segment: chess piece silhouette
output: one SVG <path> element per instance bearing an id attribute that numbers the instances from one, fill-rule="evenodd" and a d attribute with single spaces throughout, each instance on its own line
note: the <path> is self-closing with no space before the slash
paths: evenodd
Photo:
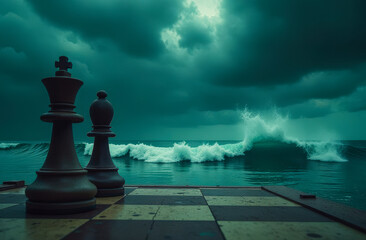
<path id="1" fill-rule="evenodd" d="M 97 94 L 98 98 L 90 105 L 90 116 L 93 123 L 93 130 L 87 134 L 90 137 L 95 137 L 92 155 L 89 163 L 85 169 L 88 170 L 88 177 L 91 182 L 97 186 L 98 191 L 96 197 L 104 197 L 124 195 L 124 186 L 125 180 L 118 174 L 118 170 L 112 161 L 109 148 L 109 137 L 113 137 L 116 135 L 109 129 L 111 128 L 110 124 L 114 113 L 112 105 L 106 98 L 108 94 L 104 91 L 99 91 Z"/>
<path id="2" fill-rule="evenodd" d="M 41 115 L 41 120 L 47 122 L 53 123 L 52 135 L 50 144 L 48 154 L 44 163 L 40 170 L 36 172 L 37 176 L 36 180 L 26 188 L 26 195 L 28 199 L 26 203 L 26 211 L 32 213 L 59 214 L 64 214 L 80 212 L 91 210 L 96 207 L 96 201 L 95 197 L 97 190 L 95 186 L 87 179 L 87 171 L 82 168 L 78 160 L 75 149 L 74 144 L 72 128 L 72 123 L 77 123 L 82 122 L 84 118 L 73 111 L 75 99 L 78 91 L 83 83 L 82 81 L 71 77 L 67 69 L 72 67 L 72 63 L 68 61 L 67 57 L 61 56 L 55 66 L 60 69 L 56 72 L 56 76 L 45 78 L 42 81 L 46 88 L 51 102 L 50 106 L 51 110 L 47 113 Z"/>

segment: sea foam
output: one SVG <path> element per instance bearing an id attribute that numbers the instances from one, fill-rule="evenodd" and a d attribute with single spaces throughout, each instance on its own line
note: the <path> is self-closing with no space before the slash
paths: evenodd
<path id="1" fill-rule="evenodd" d="M 185 142 L 175 143 L 170 147 L 160 147 L 149 145 L 143 143 L 137 144 L 124 144 L 118 145 L 114 144 L 110 144 L 111 157 L 120 157 L 128 155 L 134 159 L 149 162 L 154 162 L 169 163 L 183 161 L 197 162 L 218 161 L 222 161 L 226 159 L 238 156 L 242 156 L 253 147 L 256 143 L 266 141 L 273 141 L 290 144 L 295 144 L 306 151 L 309 160 L 313 160 L 331 162 L 343 162 L 347 161 L 341 154 L 342 144 L 329 141 L 304 141 L 300 140 L 295 137 L 289 137 L 286 132 L 286 127 L 288 122 L 288 118 L 280 115 L 274 110 L 270 117 L 265 118 L 259 114 L 255 114 L 246 109 L 242 112 L 242 116 L 244 127 L 244 137 L 242 141 L 234 144 L 221 144 L 216 143 L 211 145 L 205 144 L 195 147 L 190 146 Z M 85 144 L 84 155 L 92 155 L 93 144 Z"/>
<path id="2" fill-rule="evenodd" d="M 141 143 L 139 144 L 124 144 L 120 145 L 110 144 L 111 157 L 121 157 L 129 154 L 130 157 L 139 160 L 143 160 L 147 162 L 160 162 L 164 163 L 184 161 L 198 162 L 213 161 L 222 161 L 229 157 L 244 155 L 244 148 L 243 143 L 218 145 L 218 142 L 212 145 L 204 144 L 197 147 L 191 147 L 186 142 L 174 143 L 172 147 L 157 147 Z M 93 144 L 86 144 L 84 154 L 87 155 L 91 155 L 93 146 Z"/>
<path id="3" fill-rule="evenodd" d="M 302 148 L 306 151 L 309 160 L 313 160 L 331 162 L 346 162 L 347 160 L 342 156 L 341 152 L 343 148 L 342 144 L 338 142 L 329 140 L 317 141 L 307 141 L 301 140 L 295 136 L 289 136 L 287 132 L 288 121 L 288 117 L 280 115 L 277 111 L 272 111 L 269 117 L 265 118 L 259 114 L 255 114 L 246 109 L 242 113 L 242 118 L 244 122 L 244 145 L 247 146 L 247 151 L 251 148 L 253 144 L 263 141 L 274 141 L 286 143 L 293 143 Z"/>
<path id="4" fill-rule="evenodd" d="M 4 150 L 14 148 L 20 144 L 18 143 L 0 143 L 0 150 L 2 149 Z"/>

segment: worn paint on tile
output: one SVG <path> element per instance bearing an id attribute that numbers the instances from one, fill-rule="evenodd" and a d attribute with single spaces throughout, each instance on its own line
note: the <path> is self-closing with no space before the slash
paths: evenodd
<path id="1" fill-rule="evenodd" d="M 129 195 L 124 198 L 116 202 L 115 204 L 119 204 L 138 205 L 162 205 L 165 199 L 166 198 L 173 197 L 171 196 L 162 196 L 144 195 Z"/>
<path id="2" fill-rule="evenodd" d="M 163 196 L 143 195 L 129 195 L 117 202 L 116 203 L 116 204 L 120 204 L 147 205 L 206 205 L 206 201 L 203 196 Z"/>
<path id="3" fill-rule="evenodd" d="M 124 197 L 122 196 L 117 196 L 113 197 L 100 197 L 96 198 L 96 204 L 113 204 L 122 199 Z"/>
<path id="4" fill-rule="evenodd" d="M 204 205 L 180 206 L 162 205 L 159 209 L 154 220 L 167 220 L 196 221 L 214 221 L 214 217 L 213 217 L 209 208 L 209 207 Z"/>
<path id="5" fill-rule="evenodd" d="M 160 206 L 158 205 L 125 205 L 115 204 L 113 205 L 102 212 L 92 219 L 99 220 L 104 220 L 102 219 L 111 220 L 153 220 L 153 219 L 157 212 Z"/>
<path id="6" fill-rule="evenodd" d="M 227 240 L 238 240 L 242 239 L 251 240 L 267 240 L 294 239 L 298 240 L 319 239 L 339 240 L 350 239 L 360 239 L 358 240 L 366 239 L 366 235 L 358 231 L 336 222 L 252 222 L 220 221 L 218 223 L 224 235 Z"/>
<path id="7" fill-rule="evenodd" d="M 259 197 L 253 196 L 249 197 L 249 196 L 245 197 L 237 196 L 204 196 L 207 201 L 208 205 L 213 206 L 282 206 L 291 207 L 293 206 L 298 207 L 299 205 L 285 199 L 278 197 Z"/>
<path id="8" fill-rule="evenodd" d="M 140 188 L 136 189 L 128 195 L 152 195 L 159 196 L 157 195 L 164 196 L 202 196 L 201 191 L 198 189 L 176 189 L 168 188 L 170 189 L 156 188 Z"/>
<path id="9" fill-rule="evenodd" d="M 39 240 L 60 239 L 62 238 L 80 226 L 88 221 L 88 219 L 0 219 L 0 239 L 5 240 L 11 239 L 22 240 L 20 239 Z"/>
<path id="10" fill-rule="evenodd" d="M 21 187 L 23 188 L 9 189 L 11 190 L 0 191 L 0 194 L 25 194 L 25 191 L 26 187 Z"/>
<path id="11" fill-rule="evenodd" d="M 128 195 L 136 189 L 138 188 L 134 187 L 125 187 L 125 195 Z"/>

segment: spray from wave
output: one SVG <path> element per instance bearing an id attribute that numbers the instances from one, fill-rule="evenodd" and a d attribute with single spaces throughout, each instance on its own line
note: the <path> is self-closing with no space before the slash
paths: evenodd
<path id="1" fill-rule="evenodd" d="M 255 114 L 245 109 L 242 114 L 245 126 L 244 130 L 245 136 L 243 141 L 245 146 L 249 149 L 256 143 L 266 141 L 274 141 L 289 144 L 295 144 L 306 151 L 308 160 L 314 160 L 332 162 L 346 162 L 347 160 L 342 156 L 343 144 L 338 142 L 329 140 L 317 141 L 305 141 L 293 136 L 289 136 L 287 132 L 288 121 L 288 117 L 283 117 L 276 111 L 272 111 L 269 117 L 265 118 L 259 114 Z"/>
<path id="2" fill-rule="evenodd" d="M 333 162 L 343 162 L 348 161 L 341 156 L 342 144 L 336 142 L 326 141 L 302 141 L 294 137 L 287 136 L 286 129 L 288 118 L 282 116 L 275 111 L 266 120 L 262 115 L 252 113 L 246 109 L 242 112 L 242 116 L 244 127 L 244 138 L 241 142 L 233 144 L 221 144 L 216 143 L 212 145 L 205 144 L 195 147 L 189 146 L 186 142 L 174 143 L 172 147 L 159 147 L 143 144 L 122 144 L 120 145 L 110 144 L 110 150 L 112 157 L 122 157 L 128 155 L 134 159 L 141 160 L 148 162 L 156 162 L 167 163 L 183 161 L 199 162 L 216 161 L 222 161 L 228 158 L 245 155 L 245 152 L 249 151 L 259 143 L 268 141 L 277 142 L 285 144 L 293 144 L 306 151 L 308 160 L 313 160 Z M 92 155 L 93 144 L 87 143 L 85 146 L 84 155 Z"/>
<path id="3" fill-rule="evenodd" d="M 316 141 L 309 142 L 299 141 L 299 146 L 303 147 L 306 151 L 308 155 L 308 159 L 311 160 L 315 160 L 327 162 L 347 162 L 348 160 L 342 156 L 342 150 L 344 149 L 344 145 L 342 143 L 334 142 L 314 142 Z"/>
<path id="4" fill-rule="evenodd" d="M 274 152 L 278 152 L 280 148 L 281 158 L 292 159 L 294 156 L 289 153 L 293 150 L 297 153 L 304 155 L 304 159 L 328 162 L 345 162 L 348 160 L 341 154 L 344 153 L 348 157 L 361 155 L 361 159 L 366 154 L 365 150 L 358 147 L 345 146 L 343 143 L 335 141 L 305 141 L 301 140 L 295 136 L 290 136 L 288 129 L 288 118 L 280 115 L 275 110 L 270 114 L 264 115 L 252 113 L 246 109 L 241 113 L 242 117 L 244 130 L 244 136 L 241 142 L 229 144 L 203 144 L 194 148 L 185 142 L 175 143 L 170 147 L 160 147 L 149 145 L 143 143 L 137 144 L 110 144 L 110 150 L 112 157 L 119 157 L 128 156 L 134 159 L 149 162 L 155 162 L 168 163 L 184 161 L 196 162 L 222 161 L 239 156 L 252 160 L 259 161 L 258 153 L 266 152 L 265 158 L 271 158 Z M 0 143 L 0 151 L 13 151 L 13 153 L 29 156 L 43 156 L 47 154 L 49 143 L 37 143 L 33 144 L 23 143 Z M 93 144 L 85 143 L 80 144 L 76 144 L 76 152 L 87 155 L 92 155 Z"/>

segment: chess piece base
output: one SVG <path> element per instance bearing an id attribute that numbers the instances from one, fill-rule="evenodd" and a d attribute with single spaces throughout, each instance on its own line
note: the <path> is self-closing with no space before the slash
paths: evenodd
<path id="1" fill-rule="evenodd" d="M 118 169 L 116 168 L 107 169 L 105 168 L 98 168 L 100 169 L 87 167 L 88 173 L 87 175 L 90 182 L 94 184 L 97 188 L 97 193 L 96 197 L 101 197 L 120 196 L 124 195 L 124 184 L 125 180 L 118 174 Z"/>
<path id="2" fill-rule="evenodd" d="M 95 209 L 96 207 L 96 199 L 94 198 L 89 200 L 76 202 L 54 203 L 37 202 L 33 202 L 28 200 L 26 203 L 26 212 L 28 213 L 39 214 L 71 214 L 89 211 Z"/>

